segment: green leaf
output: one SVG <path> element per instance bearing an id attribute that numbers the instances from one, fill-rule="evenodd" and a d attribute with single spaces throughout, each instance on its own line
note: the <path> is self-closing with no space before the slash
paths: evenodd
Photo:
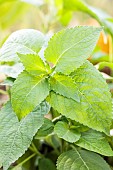
<path id="1" fill-rule="evenodd" d="M 76 146 L 77 145 L 88 150 L 96 152 L 105 156 L 113 156 L 113 152 L 107 140 L 103 134 L 99 132 L 92 130 L 88 130 L 90 131 L 83 132 L 81 137 L 79 141 L 76 142 Z"/>
<path id="2" fill-rule="evenodd" d="M 9 77 L 15 78 L 22 72 L 24 68 L 22 64 L 21 63 L 17 63 L 12 66 L 6 65 L 0 65 L 0 72 L 3 73 Z"/>
<path id="3" fill-rule="evenodd" d="M 43 118 L 42 111 L 40 106 L 19 122 L 17 117 L 15 113 L 13 111 L 10 102 L 8 102 L 5 107 L 1 110 L 0 115 L 0 162 L 2 162 L 4 169 L 5 170 L 7 170 L 10 165 L 23 155 L 30 145 L 33 138 L 33 137 L 41 126 L 42 126 L 43 122 Z"/>
<path id="4" fill-rule="evenodd" d="M 40 32 L 36 30 L 30 29 L 24 29 L 17 31 L 11 34 L 4 44 L 0 50 L 0 61 L 14 61 L 19 59 L 17 55 L 17 51 L 19 53 L 25 54 L 32 53 L 30 54 L 35 54 L 40 51 L 41 47 L 42 49 L 42 45 L 43 45 L 45 40 L 44 39 L 44 35 Z"/>
<path id="5" fill-rule="evenodd" d="M 95 153 L 89 151 L 81 150 L 73 149 L 75 150 L 70 150 L 61 154 L 58 159 L 57 164 L 57 170 L 70 170 L 68 169 L 75 170 L 111 170 L 109 166 L 102 157 L 98 155 Z"/>
<path id="6" fill-rule="evenodd" d="M 14 110 L 19 118 L 20 119 L 26 115 L 30 112 L 39 104 L 48 96 L 49 92 L 49 87 L 48 80 L 46 78 L 42 77 L 35 77 L 31 75 L 25 71 L 18 76 L 18 77 L 14 83 L 14 84 L 11 91 L 11 95 L 12 105 Z"/>
<path id="7" fill-rule="evenodd" d="M 18 52 L 18 55 L 26 70 L 27 71 L 31 74 L 38 76 L 39 75 L 47 74 L 48 71 L 44 63 L 40 57 L 38 55 L 34 54 L 29 54 L 23 55 L 25 54 L 19 54 Z"/>
<path id="8" fill-rule="evenodd" d="M 52 90 L 57 93 L 64 96 L 65 97 L 70 98 L 78 102 L 80 102 L 80 95 L 78 89 L 78 88 L 71 78 L 72 77 L 67 77 L 69 76 L 55 74 L 52 78 L 51 76 L 50 83 L 51 90 Z"/>
<path id="9" fill-rule="evenodd" d="M 44 123 L 40 129 L 38 131 L 35 137 L 35 139 L 38 139 L 43 138 L 47 136 L 53 132 L 54 126 L 54 125 L 51 120 L 50 120 L 46 118 L 44 118 Z"/>
<path id="10" fill-rule="evenodd" d="M 89 26 L 77 26 L 77 27 L 69 29 L 65 29 L 61 31 L 56 34 L 51 38 L 45 51 L 45 57 L 47 61 L 51 64 L 52 63 L 55 68 L 56 66 L 55 70 L 58 72 L 61 72 L 65 74 L 69 74 L 82 65 L 85 60 L 89 57 L 93 50 L 97 42 L 100 32 L 103 29 Z"/>
<path id="11" fill-rule="evenodd" d="M 4 31 L 5 29 L 5 35 L 6 33 L 6 32 L 8 33 L 9 31 L 6 31 L 6 28 L 7 29 L 12 27 L 12 24 L 14 28 L 15 27 L 17 23 L 27 12 L 30 7 L 29 5 L 24 3 L 20 0 L 0 0 L 0 27 L 1 31 Z"/>
<path id="12" fill-rule="evenodd" d="M 79 140 L 81 135 L 80 132 L 79 133 L 77 129 L 71 129 L 67 123 L 66 122 L 62 122 L 60 121 L 58 122 L 57 122 L 55 126 L 54 131 L 58 136 L 58 137 L 63 139 L 66 140 L 66 141 L 71 143 L 75 142 Z"/>
<path id="13" fill-rule="evenodd" d="M 46 158 L 43 158 L 39 160 L 39 170 L 56 170 L 56 168 L 54 164 L 50 159 Z"/>
<path id="14" fill-rule="evenodd" d="M 113 36 L 113 23 L 109 21 L 112 20 L 112 17 L 108 15 L 108 14 L 101 10 L 97 8 L 95 8 L 89 5 L 83 1 L 81 0 L 63 0 L 64 4 L 64 9 L 66 10 L 77 11 L 77 10 L 81 12 L 85 12 L 85 13 L 90 15 L 90 16 L 94 18 L 103 26 L 104 26 L 107 31 Z"/>
<path id="15" fill-rule="evenodd" d="M 78 88 L 81 95 L 80 98 L 80 102 L 77 102 L 73 100 L 57 94 L 53 92 L 50 93 L 50 97 L 48 99 L 52 107 L 60 113 L 71 119 L 76 121 L 89 127 L 98 131 L 104 132 L 108 135 L 109 135 L 111 123 L 112 115 L 111 111 L 112 107 L 111 102 L 111 95 L 110 95 L 108 87 L 105 81 L 99 72 L 95 68 L 92 64 L 87 61 L 85 64 L 84 64 L 79 68 L 71 75 L 74 81 Z"/>
<path id="16" fill-rule="evenodd" d="M 0 84 L 0 85 L 7 86 L 12 86 L 14 82 L 15 79 L 10 77 L 8 77 L 1 83 Z"/>

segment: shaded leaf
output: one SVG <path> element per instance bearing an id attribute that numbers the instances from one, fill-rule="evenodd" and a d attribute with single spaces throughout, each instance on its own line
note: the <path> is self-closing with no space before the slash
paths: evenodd
<path id="1" fill-rule="evenodd" d="M 54 164 L 50 159 L 46 158 L 42 158 L 41 160 L 40 158 L 39 165 L 39 170 L 56 170 L 56 168 Z"/>
<path id="2" fill-rule="evenodd" d="M 44 123 L 40 129 L 38 131 L 35 137 L 35 139 L 38 139 L 43 138 L 52 133 L 54 128 L 54 125 L 51 120 L 50 120 L 46 118 L 44 118 Z"/>

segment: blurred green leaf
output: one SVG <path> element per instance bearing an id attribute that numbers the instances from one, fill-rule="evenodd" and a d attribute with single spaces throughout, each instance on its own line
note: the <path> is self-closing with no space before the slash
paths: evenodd
<path id="1" fill-rule="evenodd" d="M 44 4 L 44 0 L 22 0 L 20 1 L 25 2 L 36 6 L 40 6 Z"/>
<path id="2" fill-rule="evenodd" d="M 27 10 L 28 10 L 30 6 L 23 2 L 21 2 L 18 0 L 8 0 L 10 1 L 6 0 L 8 1 L 0 2 L 1 3 L 3 3 L 0 6 L 0 25 L 1 29 L 5 29 L 12 25 L 15 22 L 25 14 Z"/>
<path id="3" fill-rule="evenodd" d="M 95 7 L 90 6 L 83 1 L 81 0 L 64 0 L 64 9 L 69 10 L 75 11 L 79 11 L 84 12 L 88 14 L 92 17 L 96 19 L 102 26 L 104 26 L 107 31 L 113 36 L 113 23 L 111 22 L 109 22 L 108 17 L 111 21 L 112 17 L 111 18 L 108 14 L 101 10 L 97 8 L 93 8 Z"/>
<path id="4" fill-rule="evenodd" d="M 101 70 L 106 67 L 107 67 L 113 70 L 113 63 L 107 62 L 100 62 L 98 65 L 98 69 Z"/>
<path id="5" fill-rule="evenodd" d="M 19 59 L 17 55 L 18 52 L 24 54 L 30 53 L 31 54 L 35 54 L 39 52 L 42 47 L 43 43 L 44 45 L 45 39 L 45 38 L 43 34 L 39 31 L 32 29 L 22 29 L 17 31 L 16 31 L 9 36 L 0 50 L 0 61 L 7 61 L 5 62 L 12 61 L 18 61 Z"/>
<path id="6" fill-rule="evenodd" d="M 6 65 L 0 65 L 0 72 L 3 73 L 9 77 L 16 78 L 17 78 L 18 75 L 22 72 L 24 68 L 22 64 L 21 63 L 17 63 L 12 66 Z"/>
<path id="7" fill-rule="evenodd" d="M 40 158 L 39 165 L 39 170 L 56 170 L 56 168 L 54 164 L 50 159 L 46 158 L 42 158 L 41 160 Z"/>
<path id="8" fill-rule="evenodd" d="M 105 62 L 109 61 L 109 55 L 103 52 L 99 51 L 94 53 L 93 54 L 90 59 L 90 62 L 94 64 L 104 61 L 107 61 Z"/>

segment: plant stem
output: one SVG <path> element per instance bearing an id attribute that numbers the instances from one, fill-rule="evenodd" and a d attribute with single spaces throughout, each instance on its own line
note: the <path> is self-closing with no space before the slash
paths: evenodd
<path id="1" fill-rule="evenodd" d="M 16 168 L 23 165 L 24 164 L 28 161 L 35 156 L 36 156 L 36 153 L 34 153 L 28 157 L 23 161 L 13 168 L 12 170 L 16 170 L 14 169 Z"/>
<path id="2" fill-rule="evenodd" d="M 36 153 L 34 149 L 30 146 L 29 148 L 32 152 Z"/>
<path id="3" fill-rule="evenodd" d="M 55 117 L 52 121 L 53 123 L 61 119 L 62 117 L 62 115 L 61 115 L 57 117 Z"/>
<path id="4" fill-rule="evenodd" d="M 31 144 L 33 148 L 33 149 L 38 156 L 43 157 L 45 156 L 39 152 L 33 142 L 31 143 L 33 144 Z"/>
<path id="5" fill-rule="evenodd" d="M 0 88 L 0 93 L 3 94 L 9 94 L 7 92 L 1 89 Z"/>
<path id="6" fill-rule="evenodd" d="M 70 147 L 75 150 L 76 150 L 76 147 L 75 146 L 71 144 Z"/>

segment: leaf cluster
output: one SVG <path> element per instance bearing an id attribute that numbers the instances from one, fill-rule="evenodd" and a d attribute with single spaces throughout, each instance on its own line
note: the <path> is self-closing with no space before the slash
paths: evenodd
<path id="1" fill-rule="evenodd" d="M 58 170 L 68 169 L 77 170 L 81 168 L 92 170 L 92 169 L 109 170 L 110 168 L 99 154 L 106 156 L 113 156 L 113 152 L 108 142 L 107 137 L 109 135 L 112 117 L 111 108 L 111 96 L 107 85 L 103 77 L 99 72 L 87 59 L 93 51 L 98 40 L 98 38 L 102 29 L 88 26 L 79 26 L 77 27 L 63 30 L 52 36 L 42 56 L 39 52 L 45 42 L 45 38 L 43 34 L 38 31 L 30 29 L 26 30 L 21 30 L 14 33 L 7 39 L 0 51 L 0 61 L 17 61 L 22 64 L 23 68 L 21 72 L 14 82 L 11 89 L 11 101 L 7 103 L 1 111 L 0 116 L 0 162 L 4 169 L 5 170 L 20 157 L 24 154 L 27 149 L 34 154 L 29 156 L 27 160 L 33 157 L 38 158 L 38 161 L 35 160 L 35 164 L 38 165 L 40 170 L 45 169 L 43 161 L 48 169 L 57 169 L 52 162 L 56 162 L 48 156 L 48 151 L 41 149 L 45 143 L 51 146 L 53 155 L 56 154 L 58 158 L 57 165 Z M 48 120 L 44 115 L 48 113 L 49 111 L 53 120 Z M 42 140 L 46 141 L 42 145 Z M 19 165 L 23 165 L 22 161 Z M 81 148 L 87 149 L 85 150 L 79 148 Z M 57 113 L 58 117 L 55 116 Z"/>

